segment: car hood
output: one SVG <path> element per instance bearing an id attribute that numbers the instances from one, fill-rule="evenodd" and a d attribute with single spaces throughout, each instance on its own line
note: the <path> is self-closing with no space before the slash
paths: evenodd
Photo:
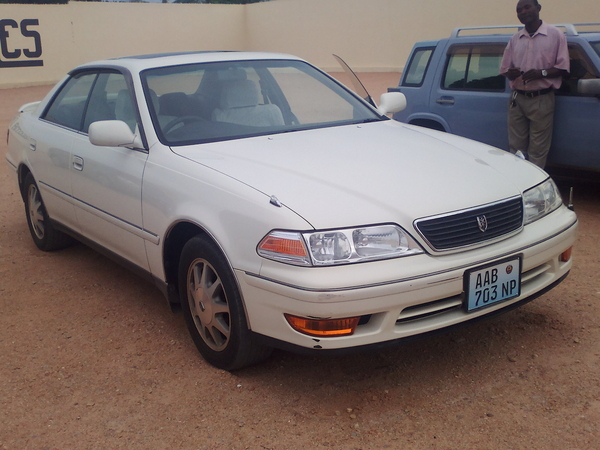
<path id="1" fill-rule="evenodd" d="M 316 229 L 322 229 L 394 222 L 409 228 L 415 219 L 473 207 L 515 196 L 548 178 L 545 172 L 505 151 L 452 135 L 390 121 L 326 128 L 173 148 L 174 153 L 218 171 L 270 196 L 276 196 L 281 203 L 301 216 Z"/>

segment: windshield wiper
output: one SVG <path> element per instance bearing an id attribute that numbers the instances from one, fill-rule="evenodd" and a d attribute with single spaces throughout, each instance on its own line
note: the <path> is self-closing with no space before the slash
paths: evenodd
<path id="1" fill-rule="evenodd" d="M 374 118 L 370 118 L 355 122 L 356 124 L 360 124 L 376 122 L 387 120 L 389 120 L 389 117 L 385 116 L 381 116 L 381 117 Z"/>

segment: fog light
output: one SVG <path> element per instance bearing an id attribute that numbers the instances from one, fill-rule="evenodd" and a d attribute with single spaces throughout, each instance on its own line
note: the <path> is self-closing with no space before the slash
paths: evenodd
<path id="1" fill-rule="evenodd" d="M 306 334 L 311 336 L 326 337 L 345 336 L 353 334 L 358 324 L 360 317 L 356 317 L 337 319 L 315 319 L 305 318 L 284 314 L 286 319 L 293 329 L 301 333 Z"/>
<path id="2" fill-rule="evenodd" d="M 559 260 L 560 258 L 560 262 L 567 262 L 571 259 L 572 251 L 572 247 L 570 247 L 561 254 Z"/>

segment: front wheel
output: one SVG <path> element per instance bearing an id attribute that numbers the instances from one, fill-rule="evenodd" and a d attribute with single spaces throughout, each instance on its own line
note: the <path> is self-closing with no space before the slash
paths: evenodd
<path id="1" fill-rule="evenodd" d="M 216 245 L 205 236 L 196 236 L 187 242 L 183 249 L 180 259 L 179 276 L 179 286 L 182 308 L 188 329 L 199 351 L 208 362 L 216 367 L 226 370 L 234 370 L 257 363 L 269 356 L 272 349 L 257 342 L 255 337 L 248 328 L 245 313 L 238 288 L 233 274 L 226 260 Z"/>
<path id="2" fill-rule="evenodd" d="M 24 201 L 28 225 L 33 241 L 40 250 L 45 251 L 50 251 L 62 249 L 70 245 L 73 241 L 71 237 L 55 229 L 50 220 L 40 194 L 39 189 L 32 175 L 28 173 L 24 180 Z"/>

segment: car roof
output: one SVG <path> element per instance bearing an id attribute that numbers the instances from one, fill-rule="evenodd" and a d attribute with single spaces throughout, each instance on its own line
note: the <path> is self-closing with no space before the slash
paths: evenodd
<path id="1" fill-rule="evenodd" d="M 453 30 L 450 37 L 433 40 L 421 41 L 417 42 L 414 47 L 436 47 L 440 42 L 461 43 L 491 43 L 508 42 L 515 32 L 522 28 L 522 25 L 504 25 L 500 26 L 486 26 L 464 27 L 458 27 Z M 553 25 L 564 29 L 569 42 L 579 38 L 591 42 L 595 42 L 600 41 L 600 23 L 587 23 L 583 24 L 555 24 Z M 595 30 L 588 30 L 589 27 L 595 27 Z"/>
<path id="2" fill-rule="evenodd" d="M 103 67 L 114 68 L 124 68 L 132 72 L 140 72 L 147 69 L 155 68 L 199 63 L 256 60 L 291 60 L 302 61 L 302 59 L 291 55 L 275 53 L 257 52 L 223 51 L 198 51 L 194 52 L 187 52 L 165 53 L 140 55 L 95 61 L 83 64 L 74 69 L 72 72 L 78 71 L 83 69 Z"/>
<path id="3" fill-rule="evenodd" d="M 475 36 L 479 37 L 492 36 L 496 37 L 501 36 L 511 36 L 517 31 L 524 27 L 520 24 L 518 25 L 486 26 L 466 27 L 457 27 L 452 32 L 450 38 L 454 38 L 471 37 Z M 578 23 L 574 24 L 568 23 L 554 24 L 554 26 L 564 30 L 566 36 L 580 36 L 587 40 L 594 40 L 600 37 L 600 23 Z M 462 32 L 467 32 L 468 34 L 460 36 Z"/>

